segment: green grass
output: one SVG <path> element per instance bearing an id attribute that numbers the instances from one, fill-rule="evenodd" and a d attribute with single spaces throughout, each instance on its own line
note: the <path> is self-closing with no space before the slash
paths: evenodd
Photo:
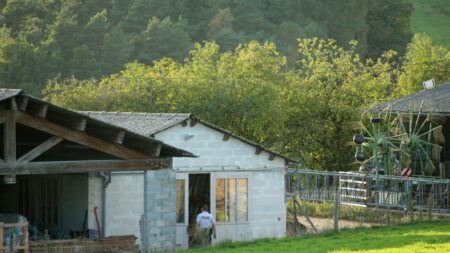
<path id="1" fill-rule="evenodd" d="M 414 11 L 412 17 L 411 24 L 411 28 L 414 33 L 424 33 L 432 37 L 434 42 L 438 44 L 450 47 L 450 0 L 410 0 L 414 7 Z"/>
<path id="2" fill-rule="evenodd" d="M 229 253 L 253 252 L 257 253 L 273 252 L 292 253 L 296 252 L 315 253 L 330 252 L 334 253 L 355 252 L 397 252 L 402 253 L 421 252 L 446 253 L 450 252 L 450 221 L 441 222 L 425 223 L 413 225 L 405 225 L 393 227 L 376 227 L 363 229 L 345 230 L 338 233 L 330 233 L 314 236 L 309 236 L 291 237 L 278 240 L 270 239 L 257 240 L 252 242 L 230 243 L 225 243 L 215 247 L 182 251 L 187 253 L 204 252 Z"/>

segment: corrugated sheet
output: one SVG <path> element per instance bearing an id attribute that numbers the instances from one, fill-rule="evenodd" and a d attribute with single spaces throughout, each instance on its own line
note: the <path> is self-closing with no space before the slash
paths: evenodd
<path id="1" fill-rule="evenodd" d="M 124 112 L 102 112 L 84 111 L 86 112 L 79 112 L 95 119 L 109 123 L 137 133 L 146 136 L 150 136 L 157 133 L 174 126 L 190 118 L 194 119 L 208 127 L 220 132 L 227 134 L 241 141 L 250 145 L 261 149 L 269 153 L 282 158 L 286 160 L 286 162 L 293 163 L 297 163 L 297 161 L 272 151 L 260 145 L 235 134 L 224 129 L 202 120 L 188 113 L 146 113 Z"/>
<path id="2" fill-rule="evenodd" d="M 0 101 L 2 101 L 6 99 L 10 98 L 17 95 L 23 91 L 19 89 L 10 89 L 0 88 Z"/>
<path id="3" fill-rule="evenodd" d="M 423 90 L 413 94 L 401 98 L 396 100 L 378 105 L 370 109 L 370 111 L 375 112 L 381 111 L 390 105 L 393 111 L 402 112 L 408 112 L 411 107 L 413 112 L 418 112 L 423 102 L 422 112 L 429 112 L 431 111 L 442 114 L 450 114 L 450 82 L 447 82 L 428 90 Z"/>
<path id="4" fill-rule="evenodd" d="M 190 117 L 190 114 L 184 113 L 144 113 L 122 112 L 99 112 L 88 111 L 84 112 L 79 112 L 81 113 L 98 120 L 118 126 L 144 136 L 150 136 L 180 123 Z"/>

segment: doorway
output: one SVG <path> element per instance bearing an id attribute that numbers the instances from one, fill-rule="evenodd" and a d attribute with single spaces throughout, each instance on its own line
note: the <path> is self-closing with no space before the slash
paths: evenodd
<path id="1" fill-rule="evenodd" d="M 196 224 L 196 218 L 198 214 L 199 214 L 201 210 L 201 206 L 206 204 L 210 209 L 210 199 L 211 195 L 210 186 L 210 173 L 205 173 L 203 174 L 189 174 L 189 181 L 188 179 L 189 185 L 189 247 L 195 243 L 194 236 Z"/>

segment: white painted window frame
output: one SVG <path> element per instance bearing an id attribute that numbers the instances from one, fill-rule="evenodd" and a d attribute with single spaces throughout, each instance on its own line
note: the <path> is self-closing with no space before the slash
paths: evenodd
<path id="1" fill-rule="evenodd" d="M 210 208 L 215 220 L 216 224 L 222 225 L 243 224 L 250 224 L 251 196 L 250 186 L 251 182 L 251 174 L 247 172 L 235 173 L 237 172 L 215 172 L 217 173 L 212 173 L 210 178 L 211 182 L 211 195 L 210 193 L 211 201 L 211 206 Z M 238 194 L 238 179 L 247 179 L 247 221 L 241 221 L 219 222 L 217 221 L 216 212 L 216 179 L 236 179 L 236 194 Z M 227 211 L 226 204 L 227 206 L 227 195 L 228 185 L 229 184 L 225 183 L 225 216 Z M 238 203 L 236 203 L 236 211 L 238 208 Z"/>

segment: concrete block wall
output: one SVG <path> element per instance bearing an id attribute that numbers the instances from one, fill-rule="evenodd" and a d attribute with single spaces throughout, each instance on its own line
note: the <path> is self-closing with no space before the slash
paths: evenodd
<path id="1" fill-rule="evenodd" d="M 103 182 L 103 178 L 99 177 L 94 174 L 90 174 L 88 178 L 88 228 L 90 229 L 97 230 L 96 222 L 95 220 L 94 211 L 93 211 L 95 207 L 99 207 L 97 211 L 99 215 L 102 215 L 102 211 L 103 207 L 102 208 Z M 101 218 L 100 221 L 101 223 Z M 103 228 L 103 223 L 102 226 Z"/>
<path id="2" fill-rule="evenodd" d="M 107 187 L 105 193 L 105 229 L 105 236 L 122 235 L 128 235 L 133 234 L 140 238 L 140 218 L 144 211 L 144 183 L 143 172 L 131 172 L 129 173 L 112 173 L 111 178 L 111 182 Z"/>
<path id="3" fill-rule="evenodd" d="M 146 220 L 144 221 L 146 228 L 143 237 L 142 244 L 147 246 L 147 251 L 174 251 L 176 247 L 176 174 L 171 170 L 162 170 L 158 171 L 145 172 L 146 185 L 147 183 L 145 204 Z"/>
<path id="4" fill-rule="evenodd" d="M 263 151 L 258 155 L 254 154 L 256 148 L 235 138 L 231 137 L 226 141 L 223 140 L 224 134 L 199 123 L 192 127 L 188 124 L 184 128 L 181 124 L 170 128 L 155 135 L 155 138 L 173 146 L 190 151 L 200 157 L 196 158 L 173 158 L 173 168 L 189 166 L 189 167 L 202 166 L 238 166 L 242 168 L 249 168 L 276 167 L 282 168 L 285 164 L 284 159 L 277 157 L 273 160 L 269 160 L 269 153 Z M 185 137 L 189 135 L 193 136 L 190 139 Z"/>
<path id="5" fill-rule="evenodd" d="M 251 179 L 249 186 L 250 201 L 251 205 L 249 208 L 249 221 L 251 225 L 251 233 L 254 238 L 275 237 L 281 237 L 285 235 L 286 231 L 286 212 L 284 182 L 284 173 L 281 171 L 267 171 L 265 172 L 252 172 Z"/>

